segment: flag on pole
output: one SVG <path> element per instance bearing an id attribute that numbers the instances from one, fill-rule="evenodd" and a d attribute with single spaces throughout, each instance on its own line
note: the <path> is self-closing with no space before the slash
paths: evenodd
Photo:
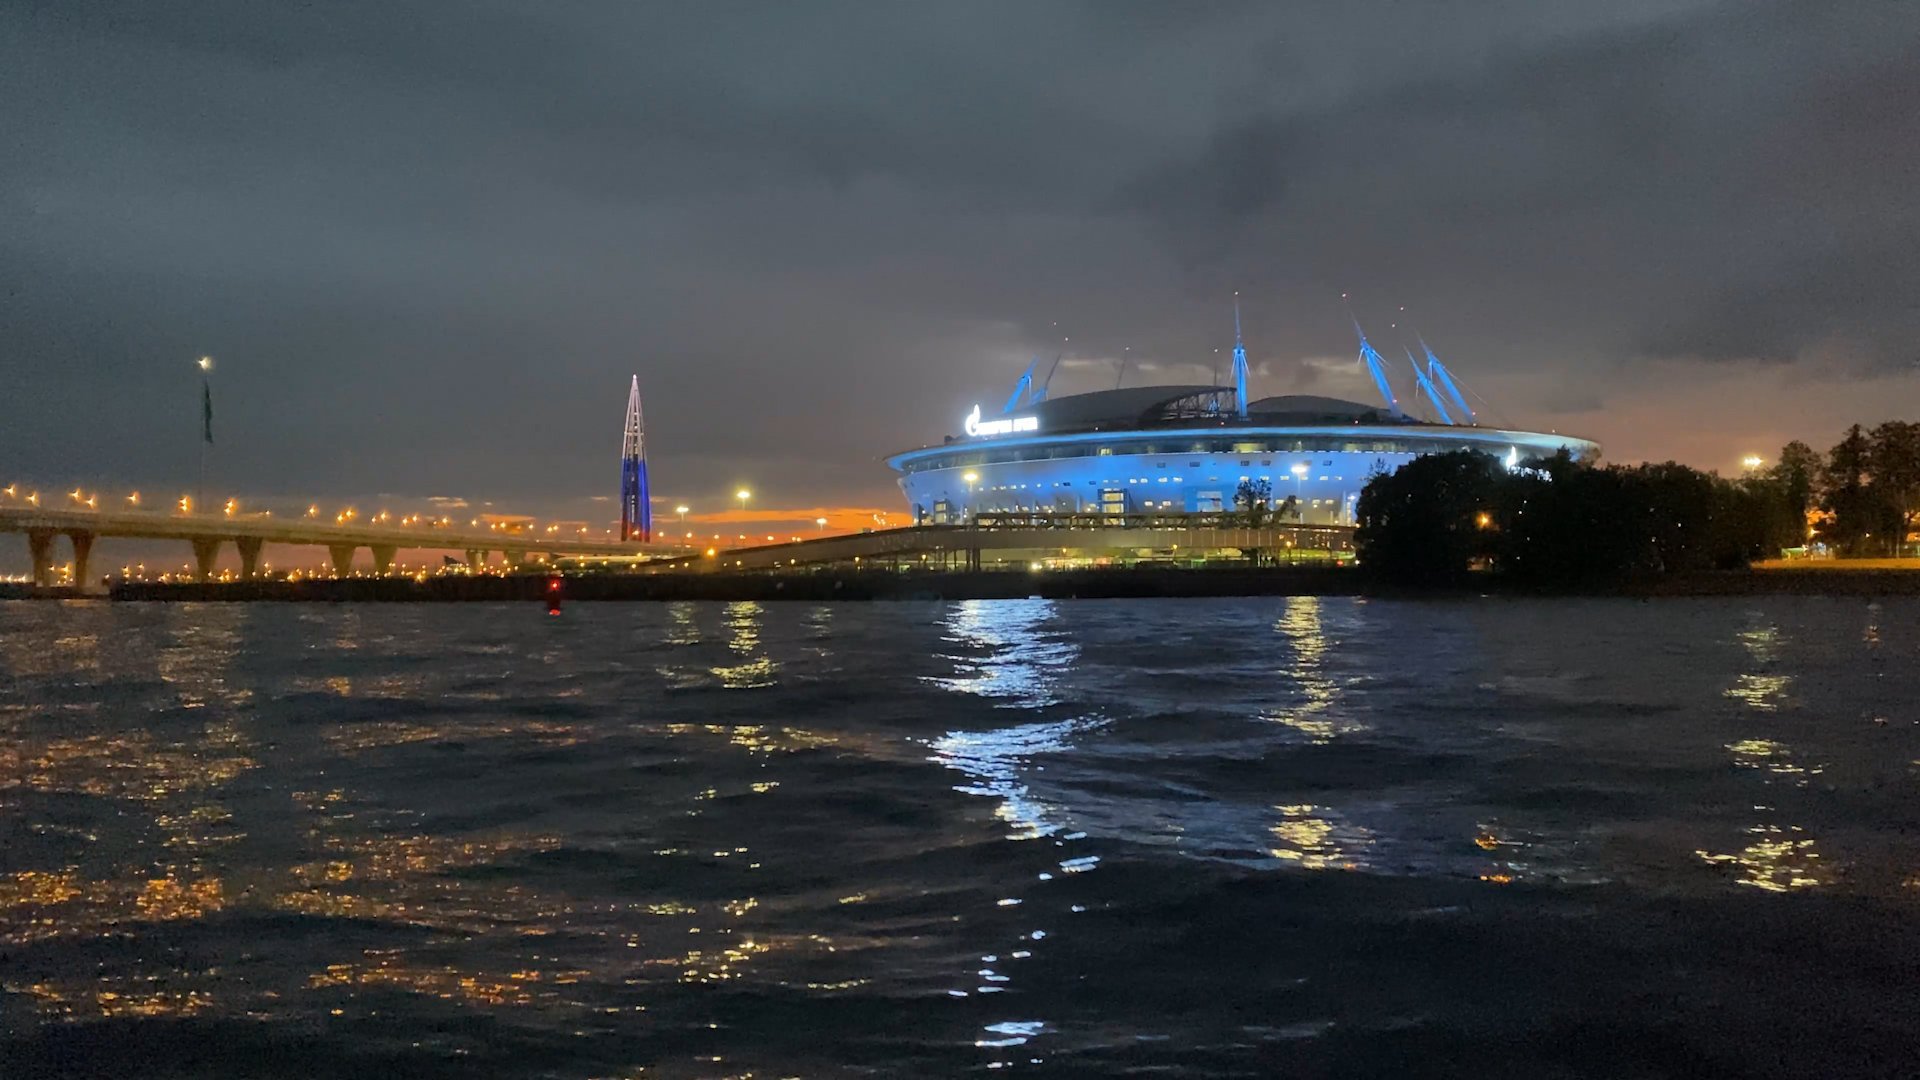
<path id="1" fill-rule="evenodd" d="M 211 445 L 214 441 L 212 428 L 213 414 L 213 408 L 211 399 L 210 382 L 203 380 L 203 435 L 205 444 Z"/>

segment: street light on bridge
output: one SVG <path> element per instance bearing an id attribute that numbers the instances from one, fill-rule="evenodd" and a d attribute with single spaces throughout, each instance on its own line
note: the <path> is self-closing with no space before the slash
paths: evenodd
<path id="1" fill-rule="evenodd" d="M 743 513 L 746 511 L 748 502 L 751 496 L 750 489 L 742 488 L 736 491 L 736 497 L 740 502 Z"/>

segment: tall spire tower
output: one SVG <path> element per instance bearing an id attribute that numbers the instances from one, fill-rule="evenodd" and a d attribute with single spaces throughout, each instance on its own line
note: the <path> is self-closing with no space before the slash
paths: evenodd
<path id="1" fill-rule="evenodd" d="M 625 421 L 622 454 L 621 509 L 621 540 L 626 541 L 651 541 L 651 519 L 641 402 L 636 374 L 632 379 Z"/>
<path id="2" fill-rule="evenodd" d="M 1236 396 L 1236 411 L 1239 418 L 1244 419 L 1248 417 L 1248 364 L 1241 332 L 1241 321 L 1237 290 L 1234 295 L 1235 341 L 1233 352 L 1233 372 Z"/>

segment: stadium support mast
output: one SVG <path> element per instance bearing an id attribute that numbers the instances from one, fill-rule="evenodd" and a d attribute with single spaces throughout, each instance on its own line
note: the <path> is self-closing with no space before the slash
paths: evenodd
<path id="1" fill-rule="evenodd" d="M 622 455 L 621 518 L 621 540 L 649 542 L 651 538 L 651 517 L 641 401 L 636 374 L 632 379 L 625 421 Z"/>
<path id="2" fill-rule="evenodd" d="M 1445 405 L 1442 401 L 1427 373 L 1422 368 L 1419 362 L 1408 349 L 1406 351 L 1410 366 L 1415 376 L 1418 390 L 1425 393 L 1433 409 L 1443 423 L 1450 425 L 1454 423 Z"/>
<path id="3" fill-rule="evenodd" d="M 1028 401 L 1029 405 L 1046 401 L 1053 375 L 1057 370 L 1064 353 L 1056 353 L 1055 359 L 1050 367 L 1046 377 L 1038 387 L 1033 389 Z"/>
<path id="4" fill-rule="evenodd" d="M 1376 386 L 1387 406 L 1391 416 L 1398 419 L 1404 416 L 1385 373 L 1386 364 L 1384 359 L 1370 343 L 1356 320 L 1354 326 L 1359 340 L 1360 358 L 1365 364 Z"/>
<path id="5" fill-rule="evenodd" d="M 1010 414 L 1021 405 L 1021 398 L 1031 390 L 1033 377 L 1039 359 L 1037 355 L 1029 364 L 1022 376 L 1018 380 L 1010 397 L 1003 411 L 1004 414 Z"/>
<path id="6" fill-rule="evenodd" d="M 1448 395 L 1465 417 L 1468 424 L 1477 424 L 1477 417 L 1467 402 L 1447 369 L 1437 358 L 1422 338 L 1420 342 L 1426 357 L 1430 374 L 1446 391 Z"/>
<path id="7" fill-rule="evenodd" d="M 1241 320 L 1237 291 L 1234 295 L 1235 341 L 1233 353 L 1233 370 L 1236 398 L 1236 411 L 1239 418 L 1245 420 L 1248 416 L 1248 365 L 1241 330 Z"/>

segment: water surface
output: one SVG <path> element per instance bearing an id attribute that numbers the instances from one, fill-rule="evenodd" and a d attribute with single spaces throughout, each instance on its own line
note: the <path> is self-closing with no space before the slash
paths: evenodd
<path id="1" fill-rule="evenodd" d="M 658 1076 L 917 1075 L 1008 1070 L 1047 1075 L 1913 1076 L 1920 902 L 1920 602 L 1816 599 L 1409 602 L 1277 597 L 1257 600 L 795 604 L 574 605 L 550 619 L 537 606 L 0 604 L 0 1076 Z"/>

